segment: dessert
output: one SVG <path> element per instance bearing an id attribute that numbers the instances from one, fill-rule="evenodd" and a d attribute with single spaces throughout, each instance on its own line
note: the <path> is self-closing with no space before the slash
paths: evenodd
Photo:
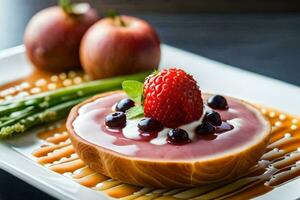
<path id="1" fill-rule="evenodd" d="M 224 182 L 216 184 L 203 185 L 196 187 L 188 188 L 158 189 L 135 186 L 117 181 L 98 173 L 91 169 L 74 153 L 74 149 L 70 142 L 68 134 L 66 130 L 64 120 L 55 124 L 44 125 L 35 138 L 42 145 L 36 148 L 32 153 L 34 160 L 45 168 L 50 170 L 63 176 L 65 175 L 73 181 L 97 191 L 104 193 L 113 198 L 131 198 L 147 199 L 162 198 L 175 199 L 173 198 L 190 199 L 194 198 L 201 199 L 215 199 L 220 198 L 243 199 L 252 199 L 256 197 L 281 188 L 280 186 L 298 177 L 300 169 L 296 162 L 300 159 L 299 146 L 299 117 L 278 111 L 278 110 L 259 106 L 260 110 L 270 121 L 273 127 L 272 130 L 270 142 L 266 151 L 257 165 L 248 170 L 246 175 L 231 182 Z M 41 87 L 42 92 L 47 90 L 47 85 L 51 85 L 54 83 L 59 87 L 65 86 L 65 80 L 55 80 L 56 75 L 64 79 L 64 74 L 45 75 L 36 73 L 21 80 L 15 81 L 1 86 L 1 100 L 8 95 L 14 95 L 22 94 L 26 91 L 31 92 L 36 92 L 36 84 L 40 86 L 41 78 L 46 79 L 46 84 Z M 72 71 L 71 73 L 66 74 L 66 80 L 70 79 L 74 80 L 73 84 L 78 84 L 77 80 L 80 76 L 84 82 L 83 74 L 76 72 L 76 77 Z M 13 91 L 12 88 L 23 86 L 21 91 Z M 9 88 L 9 94 L 7 93 Z"/>
<path id="2" fill-rule="evenodd" d="M 137 95 L 130 99 L 135 100 L 135 106 L 130 106 L 126 112 L 116 111 L 116 107 L 122 107 L 118 102 L 124 103 L 128 96 L 122 91 L 107 93 L 94 97 L 73 108 L 67 120 L 67 126 L 73 146 L 78 155 L 89 167 L 98 172 L 123 182 L 144 186 L 161 187 L 187 187 L 231 180 L 245 174 L 249 168 L 257 163 L 264 151 L 269 140 L 270 125 L 267 119 L 253 106 L 243 101 L 228 97 L 222 97 L 209 94 L 202 94 L 192 77 L 181 70 L 171 69 L 154 74 L 146 80 L 142 97 Z M 173 91 L 177 91 L 174 101 L 169 95 L 165 96 L 161 94 L 174 94 Z M 174 114 L 180 114 L 177 119 L 170 115 Z M 171 102 L 166 105 L 160 102 Z M 144 112 L 139 109 L 142 105 Z M 158 87 L 153 87 L 154 82 Z M 194 104 L 201 108 L 195 108 Z M 213 109 L 214 105 L 219 109 Z M 219 106 L 218 102 L 223 102 Z M 204 106 L 201 102 L 205 102 Z"/>

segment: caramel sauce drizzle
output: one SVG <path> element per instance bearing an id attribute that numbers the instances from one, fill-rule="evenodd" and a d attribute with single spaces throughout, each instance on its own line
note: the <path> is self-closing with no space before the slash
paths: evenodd
<path id="1" fill-rule="evenodd" d="M 137 200 L 149 200 L 153 199 L 160 200 L 193 199 L 250 199 L 262 195 L 287 182 L 300 176 L 300 118 L 271 109 L 266 108 L 262 108 L 261 111 L 265 116 L 269 118 L 272 124 L 272 133 L 270 143 L 260 162 L 250 170 L 245 176 L 233 181 L 191 188 L 164 189 L 146 188 L 122 183 L 95 172 L 79 159 L 74 150 L 71 144 L 63 121 L 46 127 L 36 135 L 44 144 L 34 151 L 32 155 L 39 164 L 65 176 L 73 180 L 82 185 L 104 193 L 113 198 L 120 198 L 126 200 L 136 199 Z M 90 79 L 81 72 L 71 71 L 67 73 L 55 74 L 48 74 L 36 71 L 31 76 L 24 79 L 12 82 L 0 87 L 0 101 L 8 99 L 23 97 L 32 94 L 80 83 Z"/>

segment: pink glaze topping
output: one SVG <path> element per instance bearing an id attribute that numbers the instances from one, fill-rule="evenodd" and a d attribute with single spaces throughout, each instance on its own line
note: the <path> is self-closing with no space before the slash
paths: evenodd
<path id="1" fill-rule="evenodd" d="M 120 100 L 127 97 L 124 93 L 114 93 L 114 94 L 101 98 L 86 104 L 79 108 L 78 115 L 72 124 L 77 135 L 89 142 L 114 152 L 127 156 L 132 156 L 141 159 L 172 160 L 197 160 L 220 155 L 231 152 L 255 143 L 263 138 L 266 134 L 267 123 L 264 119 L 261 114 L 256 112 L 253 108 L 244 104 L 237 100 L 231 98 L 227 98 L 229 110 L 217 110 L 221 116 L 223 121 L 226 121 L 234 127 L 233 129 L 225 132 L 205 137 L 201 137 L 195 136 L 190 144 L 182 145 L 165 144 L 161 145 L 152 144 L 149 140 L 158 135 L 153 133 L 152 138 L 142 136 L 137 139 L 131 138 L 127 138 L 123 135 L 122 130 L 110 130 L 105 126 L 104 121 L 105 116 L 113 112 L 113 106 Z"/>

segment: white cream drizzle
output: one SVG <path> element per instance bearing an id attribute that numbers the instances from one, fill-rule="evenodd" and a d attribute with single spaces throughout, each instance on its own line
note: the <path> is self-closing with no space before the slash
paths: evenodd
<path id="1" fill-rule="evenodd" d="M 227 120 L 227 123 L 231 124 L 234 128 L 238 128 L 238 129 L 242 126 L 244 122 L 243 119 L 239 118 L 233 118 L 235 119 Z"/>
<path id="2" fill-rule="evenodd" d="M 231 108 L 230 109 L 229 107 L 228 112 L 237 114 L 238 112 L 239 114 L 238 110 Z"/>
<path id="3" fill-rule="evenodd" d="M 122 130 L 124 137 L 128 138 L 129 139 L 140 139 L 140 131 L 139 133 L 138 128 L 137 126 L 139 122 L 142 119 L 140 118 L 136 118 L 138 119 L 131 120 L 127 120 L 126 125 Z"/>
<path id="4" fill-rule="evenodd" d="M 163 145 L 167 143 L 167 135 L 170 130 L 170 128 L 164 128 L 163 130 L 158 133 L 157 137 L 151 140 L 150 143 L 156 145 Z"/>
<path id="5" fill-rule="evenodd" d="M 122 129 L 122 130 L 124 137 L 128 138 L 129 139 L 140 139 L 140 133 L 138 130 L 137 126 L 141 118 L 137 118 L 139 119 L 129 120 L 127 120 L 127 122 L 126 127 Z M 204 106 L 202 116 L 196 121 L 180 126 L 179 128 L 184 129 L 188 134 L 190 139 L 193 140 L 195 139 L 195 131 L 194 131 L 198 125 L 202 123 L 204 117 L 206 112 L 212 109 L 208 108 L 210 107 Z M 158 145 L 163 145 L 167 143 L 167 136 L 168 132 L 172 129 L 168 128 L 164 128 L 162 131 L 158 132 L 158 133 L 157 137 L 151 140 L 150 141 L 151 144 Z"/>
<path id="6" fill-rule="evenodd" d="M 104 134 L 99 137 L 99 133 L 102 132 L 101 126 L 99 125 L 97 120 L 95 120 L 98 116 L 105 112 L 107 107 L 115 97 L 114 95 L 110 95 L 96 100 L 90 103 L 83 105 L 78 111 L 79 115 L 72 123 L 74 129 L 82 138 L 87 140 L 97 145 L 100 145 L 106 148 L 113 149 L 117 152 L 127 155 L 134 155 L 140 149 L 135 145 L 122 145 L 124 146 L 115 145 L 116 137 L 106 134 Z M 97 106 L 101 104 L 101 107 Z M 93 138 L 92 140 L 89 138 Z"/>

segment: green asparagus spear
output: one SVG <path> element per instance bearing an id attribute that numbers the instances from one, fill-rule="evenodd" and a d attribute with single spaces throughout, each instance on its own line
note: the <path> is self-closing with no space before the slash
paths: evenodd
<path id="1" fill-rule="evenodd" d="M 24 132 L 29 129 L 33 127 L 47 123 L 54 122 L 63 118 L 67 116 L 71 108 L 77 104 L 88 98 L 86 97 L 82 97 L 84 98 L 81 98 L 70 101 L 60 104 L 57 105 L 43 111 L 37 112 L 31 115 L 27 115 L 21 118 L 17 118 L 14 122 L 15 123 L 9 123 L 9 125 L 1 126 L 0 131 L 0 138 L 5 138 L 10 137 L 16 134 Z"/>
<path id="2" fill-rule="evenodd" d="M 0 103 L 0 138 L 8 137 L 17 133 L 21 133 L 33 127 L 49 122 L 53 122 L 66 116 L 71 107 L 82 101 L 88 97 L 98 93 L 120 89 L 123 81 L 128 80 L 132 80 L 143 81 L 150 72 L 145 72 L 136 74 L 121 76 L 88 82 L 51 91 L 29 96 L 25 98 L 16 100 L 11 100 Z"/>

